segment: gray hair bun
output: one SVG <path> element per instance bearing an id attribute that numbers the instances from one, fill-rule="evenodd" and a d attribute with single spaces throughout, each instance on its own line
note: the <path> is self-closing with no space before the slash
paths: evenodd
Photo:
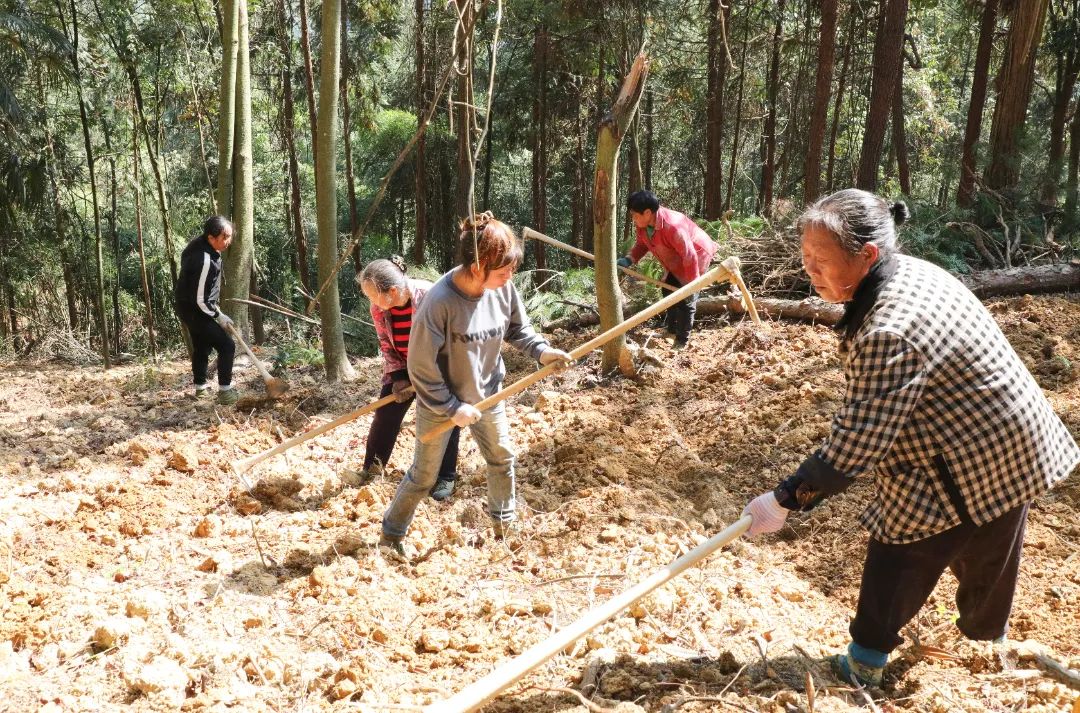
<path id="1" fill-rule="evenodd" d="M 910 217 L 910 211 L 906 204 L 902 201 L 898 201 L 893 203 L 890 209 L 890 212 L 893 218 L 894 224 L 898 227 L 907 222 Z"/>

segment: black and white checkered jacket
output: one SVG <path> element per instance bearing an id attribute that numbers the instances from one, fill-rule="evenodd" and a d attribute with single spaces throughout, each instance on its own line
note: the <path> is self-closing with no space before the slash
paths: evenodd
<path id="1" fill-rule="evenodd" d="M 855 478 L 873 472 L 876 493 L 860 520 L 874 538 L 891 545 L 917 541 L 967 521 L 980 526 L 1037 497 L 1066 476 L 1080 463 L 1080 450 L 987 309 L 953 276 L 926 261 L 899 255 L 877 266 L 855 297 L 855 305 L 840 347 L 847 384 L 843 405 L 835 416 L 826 443 L 775 491 L 785 507 L 808 509 L 824 496 L 839 492 Z"/>

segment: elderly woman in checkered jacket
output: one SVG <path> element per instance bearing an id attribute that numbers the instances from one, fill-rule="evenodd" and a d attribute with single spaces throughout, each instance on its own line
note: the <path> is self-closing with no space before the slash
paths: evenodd
<path id="1" fill-rule="evenodd" d="M 972 640 L 1004 640 L 1015 587 L 1028 508 L 1032 500 L 1069 475 L 1080 461 L 1080 450 L 988 311 L 957 279 L 930 263 L 898 253 L 896 228 L 909 217 L 904 203 L 891 204 L 862 190 L 846 189 L 819 200 L 800 217 L 803 263 L 816 292 L 827 302 L 846 304 L 838 329 L 846 387 L 844 401 L 821 448 L 802 463 L 793 476 L 751 501 L 744 512 L 753 515 L 749 535 L 778 531 L 791 510 L 806 511 L 866 474 L 874 477 L 874 494 L 860 521 L 870 534 L 856 614 L 850 625 L 851 645 L 831 661 L 838 675 L 861 684 L 879 685 L 888 655 L 903 641 L 898 632 L 919 611 L 947 567 L 957 578 L 958 629 Z"/>

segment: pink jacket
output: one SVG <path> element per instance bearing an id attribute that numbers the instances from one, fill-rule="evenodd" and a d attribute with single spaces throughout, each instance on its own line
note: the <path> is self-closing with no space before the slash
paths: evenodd
<path id="1" fill-rule="evenodd" d="M 629 254 L 635 264 L 648 252 L 652 252 L 659 262 L 684 285 L 705 273 L 719 246 L 692 219 L 681 213 L 661 206 L 656 212 L 653 237 L 649 238 L 645 229 L 637 229 L 637 239 Z"/>
<path id="2" fill-rule="evenodd" d="M 407 378 L 407 363 L 406 356 L 397 349 L 393 342 L 392 334 L 391 319 L 389 311 L 381 309 L 372 304 L 370 311 L 379 341 L 380 349 L 384 359 L 382 384 L 392 383 L 395 375 L 402 379 Z M 432 283 L 425 280 L 407 278 L 407 287 L 410 292 L 414 316 Z"/>

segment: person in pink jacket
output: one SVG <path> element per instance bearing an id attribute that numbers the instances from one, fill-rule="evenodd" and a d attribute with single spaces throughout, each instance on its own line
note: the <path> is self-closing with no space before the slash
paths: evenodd
<path id="1" fill-rule="evenodd" d="M 650 191 L 642 190 L 629 195 L 626 205 L 636 228 L 636 241 L 629 254 L 618 259 L 617 264 L 623 267 L 631 267 L 650 251 L 666 270 L 664 282 L 677 288 L 687 284 L 706 272 L 718 246 L 692 219 L 681 213 L 661 206 L 658 197 Z M 665 315 L 666 332 L 674 339 L 674 347 L 681 350 L 687 346 L 695 315 L 697 298 L 696 292 L 670 308 Z"/>

